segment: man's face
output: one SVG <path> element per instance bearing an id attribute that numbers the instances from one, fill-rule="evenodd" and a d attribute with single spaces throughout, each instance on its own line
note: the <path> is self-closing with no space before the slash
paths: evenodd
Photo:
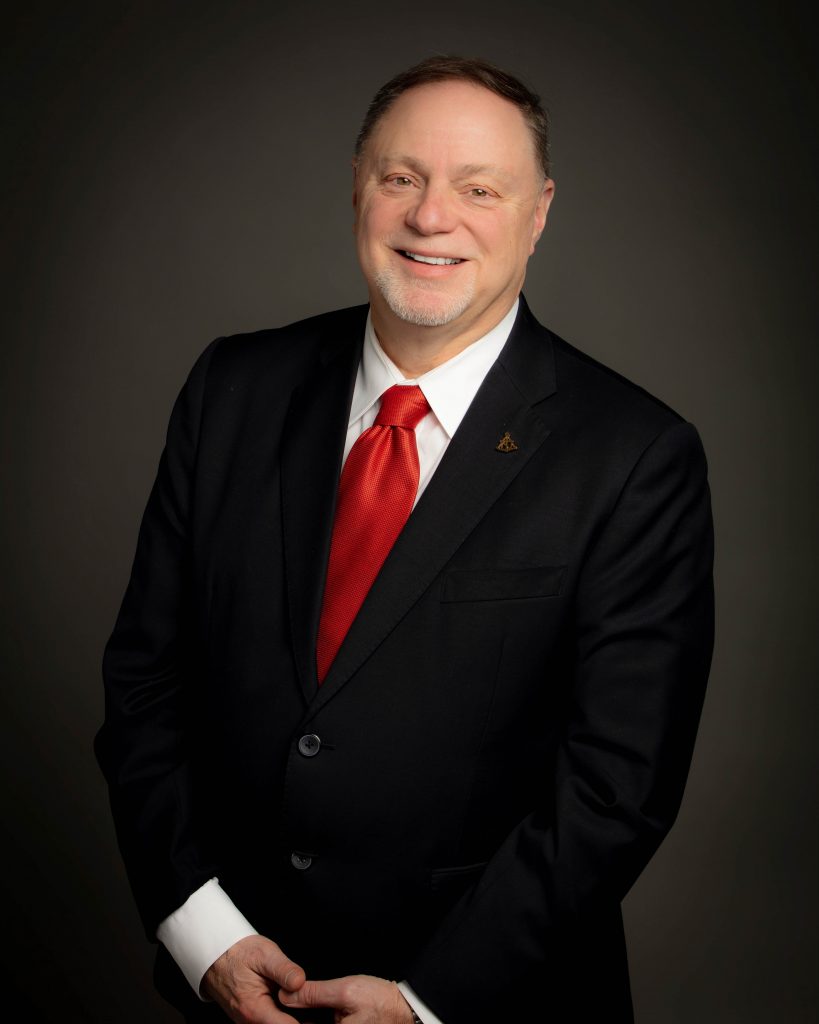
<path id="1" fill-rule="evenodd" d="M 388 330 L 399 321 L 430 328 L 446 325 L 477 338 L 502 318 L 522 288 L 526 264 L 542 231 L 553 190 L 552 181 L 544 178 L 536 158 L 532 137 L 519 109 L 483 87 L 462 80 L 421 85 L 402 94 L 377 124 L 356 167 L 354 200 L 357 249 L 376 322 Z"/>

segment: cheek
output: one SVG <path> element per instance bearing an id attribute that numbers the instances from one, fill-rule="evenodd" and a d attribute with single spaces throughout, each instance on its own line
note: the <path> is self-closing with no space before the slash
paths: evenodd
<path id="1" fill-rule="evenodd" d="M 519 260 L 524 245 L 519 224 L 510 219 L 500 218 L 491 223 L 487 220 L 476 222 L 473 226 L 473 234 L 485 256 L 490 267 L 500 272 Z"/>
<path id="2" fill-rule="evenodd" d="M 367 255 L 375 248 L 379 232 L 377 225 L 369 214 L 361 212 L 358 217 L 355 224 L 354 231 L 356 238 L 356 244 L 359 251 L 362 255 Z"/>
<path id="3" fill-rule="evenodd" d="M 530 225 L 516 225 L 516 229 L 510 232 L 507 245 L 507 260 L 516 267 L 526 263 L 531 252 L 532 240 L 532 234 Z"/>
<path id="4" fill-rule="evenodd" d="M 387 234 L 393 229 L 400 214 L 397 207 L 372 199 L 363 203 L 359 208 L 359 212 L 357 217 L 358 231 L 363 237 L 376 239 Z"/>
<path id="5" fill-rule="evenodd" d="M 490 273 L 495 276 L 505 276 L 520 260 L 520 248 L 519 239 L 508 232 L 501 231 L 486 239 L 484 249 L 488 257 L 486 262 Z"/>

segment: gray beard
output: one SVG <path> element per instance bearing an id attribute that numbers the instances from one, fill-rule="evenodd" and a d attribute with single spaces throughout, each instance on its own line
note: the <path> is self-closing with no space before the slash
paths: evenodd
<path id="1" fill-rule="evenodd" d="M 418 326 L 429 327 L 437 327 L 450 323 L 467 310 L 473 298 L 474 289 L 471 284 L 463 292 L 448 299 L 443 307 L 437 302 L 425 305 L 416 298 L 411 302 L 407 297 L 408 286 L 392 269 L 383 269 L 374 274 L 374 282 L 393 313 L 404 322 Z M 414 284 L 413 289 L 426 289 L 426 284 Z M 429 292 L 433 292 L 435 286 L 434 282 L 430 282 Z"/>

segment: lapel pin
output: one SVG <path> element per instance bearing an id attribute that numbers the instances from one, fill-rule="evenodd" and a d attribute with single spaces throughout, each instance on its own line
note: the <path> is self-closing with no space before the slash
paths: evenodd
<path id="1" fill-rule="evenodd" d="M 512 452 L 518 450 L 518 445 L 512 438 L 509 432 L 505 432 L 503 436 L 497 445 L 495 450 L 505 453 Z"/>

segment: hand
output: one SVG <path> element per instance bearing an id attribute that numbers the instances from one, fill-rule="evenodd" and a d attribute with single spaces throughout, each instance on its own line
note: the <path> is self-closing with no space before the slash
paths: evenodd
<path id="1" fill-rule="evenodd" d="M 281 1003 L 289 1008 L 331 1007 L 335 1010 L 334 1021 L 346 1024 L 412 1024 L 413 1019 L 411 1010 L 395 982 L 364 975 L 357 975 L 326 981 L 306 981 L 294 991 L 294 986 L 282 986 L 279 996 Z"/>
<path id="2" fill-rule="evenodd" d="M 295 1019 L 278 1008 L 273 993 L 279 986 L 294 995 L 306 981 L 303 969 L 290 961 L 275 942 L 260 935 L 252 935 L 242 939 L 233 945 L 212 964 L 205 974 L 200 987 L 203 994 L 213 999 L 235 1024 L 296 1024 Z"/>

